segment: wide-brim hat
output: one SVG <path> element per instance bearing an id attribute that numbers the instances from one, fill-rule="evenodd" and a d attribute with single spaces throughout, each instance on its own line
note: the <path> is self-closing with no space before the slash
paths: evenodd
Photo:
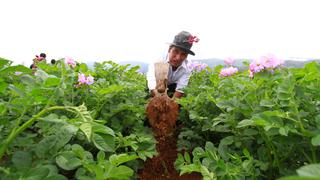
<path id="1" fill-rule="evenodd" d="M 192 36 L 189 32 L 185 31 L 183 31 L 181 32 L 175 36 L 173 42 L 169 44 L 175 46 L 183 50 L 189 54 L 194 55 L 196 54 L 192 51 L 191 52 L 191 48 L 193 44 L 193 42 L 198 42 L 199 39 L 195 36 Z"/>

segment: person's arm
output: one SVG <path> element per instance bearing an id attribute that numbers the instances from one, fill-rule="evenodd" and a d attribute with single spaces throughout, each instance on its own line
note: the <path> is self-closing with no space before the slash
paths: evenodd
<path id="1" fill-rule="evenodd" d="M 174 94 L 173 96 L 177 98 L 181 98 L 184 94 L 185 93 L 181 90 L 187 86 L 191 75 L 191 72 L 188 71 L 184 73 L 180 78 L 177 83 L 176 89 Z"/>

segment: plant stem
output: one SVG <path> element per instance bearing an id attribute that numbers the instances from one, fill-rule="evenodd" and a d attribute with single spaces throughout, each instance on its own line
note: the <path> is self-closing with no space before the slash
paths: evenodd
<path id="1" fill-rule="evenodd" d="M 312 159 L 307 155 L 303 149 L 301 151 L 304 156 L 309 162 L 311 165 L 312 163 Z"/>
<path id="2" fill-rule="evenodd" d="M 310 148 L 311 150 L 313 163 L 317 163 L 317 159 L 316 150 L 314 146 L 310 143 L 308 144 L 310 144 Z"/>
<path id="3" fill-rule="evenodd" d="M 36 115 L 23 124 L 18 128 L 15 127 L 11 132 L 10 134 L 4 142 L 3 142 L 1 147 L 0 148 L 0 160 L 1 160 L 6 151 L 8 147 L 17 136 L 18 135 L 22 132 L 27 128 L 29 127 L 38 119 L 43 115 L 48 112 L 54 110 L 61 110 L 66 109 L 66 110 L 70 109 L 70 107 L 64 106 L 55 106 L 47 108 L 46 108 L 41 111 Z"/>

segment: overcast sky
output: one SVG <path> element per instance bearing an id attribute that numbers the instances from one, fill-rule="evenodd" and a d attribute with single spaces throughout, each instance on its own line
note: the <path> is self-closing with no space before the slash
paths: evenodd
<path id="1" fill-rule="evenodd" d="M 0 56 L 12 60 L 16 63 L 23 63 L 28 66 L 36 54 L 43 52 L 47 53 L 47 59 L 57 59 L 69 56 L 81 62 L 110 60 L 117 61 L 138 60 L 146 62 L 159 57 L 173 39 L 174 35 L 183 30 L 188 31 L 200 38 L 199 42 L 192 47 L 197 56 L 188 56 L 192 59 L 219 58 L 231 57 L 236 58 L 256 58 L 266 54 L 271 53 L 281 58 L 320 58 L 320 28 L 319 23 L 320 13 L 318 0 L 157 0 L 35 0 L 0 0 Z"/>

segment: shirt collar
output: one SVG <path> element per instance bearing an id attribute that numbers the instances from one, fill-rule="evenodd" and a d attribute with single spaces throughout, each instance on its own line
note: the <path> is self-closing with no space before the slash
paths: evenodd
<path id="1" fill-rule="evenodd" d="M 184 68 L 186 71 L 188 69 L 188 65 L 187 67 L 189 60 L 187 59 L 185 59 L 182 63 L 177 69 Z M 166 61 L 168 63 L 169 63 L 169 59 L 167 54 Z"/>

